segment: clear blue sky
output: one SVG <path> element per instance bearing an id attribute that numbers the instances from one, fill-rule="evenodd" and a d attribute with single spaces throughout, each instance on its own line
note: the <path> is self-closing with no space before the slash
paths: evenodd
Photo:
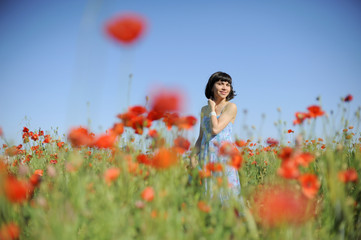
<path id="1" fill-rule="evenodd" d="M 53 1 L 37 0 L 31 1 L 1 0 L 0 8 L 0 123 L 6 138 L 18 145 L 23 125 L 33 130 L 40 128 L 47 130 L 58 128 L 60 134 L 66 133 L 71 126 L 86 125 L 90 117 L 93 131 L 99 132 L 112 126 L 118 113 L 123 112 L 127 106 L 128 74 L 133 73 L 130 98 L 130 105 L 145 104 L 145 97 L 153 87 L 162 86 L 180 89 L 186 94 L 187 107 L 184 113 L 199 116 L 200 108 L 207 103 L 203 91 L 209 76 L 216 71 L 225 71 L 232 76 L 237 96 L 233 101 L 238 107 L 235 133 L 242 138 L 250 137 L 241 125 L 255 126 L 254 137 L 280 137 L 273 123 L 279 119 L 277 108 L 283 109 L 281 119 L 287 122 L 286 128 L 298 129 L 292 125 L 295 111 L 305 111 L 309 105 L 317 104 L 316 97 L 321 96 L 323 108 L 328 112 L 336 110 L 341 97 L 351 94 L 355 97 L 350 106 L 352 112 L 360 105 L 361 81 L 361 2 L 354 0 L 320 0 L 214 1 L 93 1 L 77 0 Z M 111 17 L 127 11 L 137 12 L 148 20 L 148 28 L 144 38 L 131 48 L 124 48 L 107 37 L 104 31 L 104 24 Z M 198 127 L 189 133 L 190 137 L 198 135 Z M 267 116 L 261 130 L 262 113 Z M 245 108 L 248 112 L 246 119 L 243 113 Z"/>

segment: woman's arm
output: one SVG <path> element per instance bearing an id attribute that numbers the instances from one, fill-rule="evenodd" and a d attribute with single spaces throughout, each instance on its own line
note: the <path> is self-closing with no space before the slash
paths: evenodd
<path id="1" fill-rule="evenodd" d="M 237 106 L 233 103 L 228 103 L 224 111 L 218 119 L 216 118 L 218 117 L 214 115 L 210 116 L 211 120 L 211 125 L 212 134 L 217 134 L 223 130 L 229 123 L 231 121 L 236 117 L 237 111 Z M 215 104 L 209 104 L 211 111 L 214 111 L 215 113 Z M 213 100 L 208 100 L 211 101 Z"/>

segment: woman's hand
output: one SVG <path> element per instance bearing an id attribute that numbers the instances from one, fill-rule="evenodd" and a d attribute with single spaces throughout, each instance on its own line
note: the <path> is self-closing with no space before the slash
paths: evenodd
<path id="1" fill-rule="evenodd" d="M 210 107 L 211 111 L 215 111 L 215 105 L 216 105 L 214 101 L 212 99 L 208 99 L 208 106 Z"/>

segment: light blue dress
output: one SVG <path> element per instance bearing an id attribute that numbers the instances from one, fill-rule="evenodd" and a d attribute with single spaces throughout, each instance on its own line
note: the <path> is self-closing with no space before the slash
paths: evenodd
<path id="1" fill-rule="evenodd" d="M 199 154 L 199 161 L 201 166 L 205 167 L 209 162 L 218 163 L 222 163 L 223 167 L 223 173 L 217 173 L 213 172 L 212 177 L 204 179 L 205 193 L 213 199 L 213 188 L 217 185 L 217 181 L 215 177 L 222 176 L 224 173 L 228 182 L 229 186 L 227 189 L 223 188 L 219 190 L 219 197 L 222 203 L 227 200 L 232 196 L 237 197 L 241 200 L 241 189 L 238 172 L 235 168 L 229 165 L 230 158 L 221 156 L 218 155 L 219 147 L 223 142 L 229 142 L 234 144 L 232 135 L 233 123 L 231 122 L 219 133 L 215 135 L 212 135 L 211 130 L 211 120 L 209 116 L 204 116 L 202 119 L 201 125 L 203 133 L 201 145 L 201 150 Z"/>

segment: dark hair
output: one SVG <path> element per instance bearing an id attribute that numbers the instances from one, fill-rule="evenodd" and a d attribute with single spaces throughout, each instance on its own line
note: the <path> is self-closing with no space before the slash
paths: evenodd
<path id="1" fill-rule="evenodd" d="M 230 93 L 229 94 L 226 98 L 227 102 L 228 101 L 234 98 L 236 95 L 232 85 L 232 80 L 231 76 L 226 73 L 222 72 L 219 71 L 212 74 L 209 79 L 205 89 L 205 95 L 207 99 L 212 99 L 214 98 L 213 91 L 214 90 L 212 90 L 215 83 L 219 81 L 224 81 L 229 83 L 231 87 Z"/>

